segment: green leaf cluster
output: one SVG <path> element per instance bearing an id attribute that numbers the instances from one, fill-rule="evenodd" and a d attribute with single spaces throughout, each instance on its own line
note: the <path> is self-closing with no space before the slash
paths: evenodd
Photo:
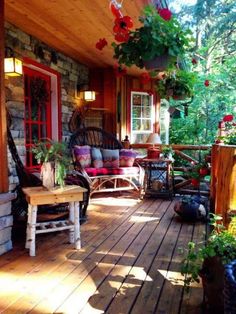
<path id="1" fill-rule="evenodd" d="M 169 99 L 171 97 L 188 98 L 193 96 L 194 90 L 194 85 L 196 81 L 196 73 L 183 70 L 178 70 L 167 73 L 162 80 L 158 80 L 156 84 L 156 88 L 161 98 Z"/>
<path id="2" fill-rule="evenodd" d="M 211 218 L 210 223 L 214 228 L 206 242 L 202 242 L 197 244 L 193 242 L 188 242 L 187 253 L 183 261 L 181 268 L 181 272 L 185 277 L 184 281 L 185 285 L 185 288 L 189 289 L 190 284 L 193 282 L 199 282 L 199 276 L 202 266 L 204 260 L 211 257 L 219 257 L 221 261 L 224 265 L 230 262 L 236 258 L 236 237 L 226 230 L 222 223 L 222 217 L 217 215 L 211 214 Z"/>
<path id="3" fill-rule="evenodd" d="M 174 64 L 177 60 L 177 57 L 183 56 L 191 41 L 191 31 L 183 29 L 175 17 L 173 17 L 168 21 L 164 20 L 158 13 L 154 5 L 148 5 L 143 9 L 143 14 L 139 19 L 143 26 L 134 30 L 129 33 L 130 36 L 128 41 L 120 44 L 113 43 L 112 45 L 114 49 L 114 58 L 117 59 L 119 64 L 124 64 L 129 67 L 135 65 L 140 68 L 144 68 L 144 61 L 151 60 L 159 56 L 166 54 L 170 55 L 170 66 Z"/>

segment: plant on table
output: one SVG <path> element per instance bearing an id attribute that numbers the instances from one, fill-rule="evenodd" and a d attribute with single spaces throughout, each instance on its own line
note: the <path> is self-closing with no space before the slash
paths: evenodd
<path id="1" fill-rule="evenodd" d="M 71 160 L 68 149 L 65 143 L 61 142 L 54 141 L 46 139 L 45 141 L 43 140 L 35 144 L 35 145 L 32 149 L 33 154 L 34 152 L 34 157 L 37 161 L 40 164 L 44 164 L 49 162 L 53 164 L 53 166 L 55 169 L 55 184 L 59 184 L 62 188 L 65 184 L 65 179 L 67 172 L 69 166 L 71 162 Z"/>

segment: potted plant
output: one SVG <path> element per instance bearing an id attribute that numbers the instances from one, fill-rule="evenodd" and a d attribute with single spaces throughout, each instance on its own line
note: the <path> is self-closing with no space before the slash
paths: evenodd
<path id="1" fill-rule="evenodd" d="M 41 177 L 43 181 L 43 185 L 48 188 L 52 188 L 56 184 L 60 185 L 62 188 L 65 184 L 65 179 L 70 162 L 71 161 L 67 147 L 64 143 L 50 140 L 46 139 L 48 140 L 37 142 L 32 149 L 35 158 L 39 164 L 42 164 L 41 169 Z"/>
<path id="2" fill-rule="evenodd" d="M 181 273 L 185 276 L 184 282 L 185 284 L 185 288 L 189 289 L 191 283 L 196 282 L 200 282 L 201 277 L 205 298 L 205 303 L 208 313 L 224 313 L 224 295 L 223 291 L 224 287 L 224 265 L 225 265 L 236 259 L 236 237 L 228 230 L 226 230 L 222 223 L 222 217 L 212 214 L 211 215 L 210 224 L 212 225 L 213 229 L 209 237 L 206 242 L 200 243 L 189 242 L 186 256 L 183 261 L 181 269 Z"/>
<path id="3" fill-rule="evenodd" d="M 173 147 L 167 146 L 162 146 L 161 151 L 163 155 L 163 157 L 168 159 L 172 159 L 172 157 L 174 153 L 173 149 L 171 148 Z"/>
<path id="4" fill-rule="evenodd" d="M 152 61 L 156 59 L 156 62 L 161 57 L 160 63 L 153 67 L 156 69 L 161 70 L 174 65 L 177 61 L 177 59 L 184 55 L 186 49 L 189 45 L 191 31 L 183 29 L 175 17 L 168 18 L 162 17 L 159 11 L 152 5 L 147 5 L 143 11 L 143 15 L 139 17 L 139 21 L 142 23 L 142 27 L 137 28 L 133 31 L 129 30 L 128 36 L 125 37 L 124 42 L 119 44 L 115 43 L 112 44 L 114 49 L 114 57 L 121 66 L 123 64 L 129 67 L 135 65 L 140 68 L 153 69 Z M 167 61 L 167 66 L 162 66 L 165 60 Z"/>
<path id="5" fill-rule="evenodd" d="M 162 79 L 157 81 L 156 86 L 156 88 L 161 98 L 168 99 L 171 97 L 176 100 L 181 99 L 189 98 L 193 96 L 194 83 L 195 83 L 196 78 L 195 73 L 182 70 L 176 70 L 163 75 Z"/>

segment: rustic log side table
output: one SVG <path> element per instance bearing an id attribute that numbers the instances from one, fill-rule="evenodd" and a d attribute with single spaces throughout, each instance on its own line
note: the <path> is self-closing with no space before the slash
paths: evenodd
<path id="1" fill-rule="evenodd" d="M 146 157 L 142 158 L 136 158 L 136 162 L 145 169 L 145 175 L 144 190 L 145 196 L 160 197 L 166 197 L 172 200 L 173 194 L 173 173 L 172 160 L 160 158 L 156 159 L 152 159 Z"/>
<path id="2" fill-rule="evenodd" d="M 79 202 L 83 200 L 83 193 L 88 191 L 86 189 L 78 186 L 72 185 L 68 185 L 62 188 L 58 187 L 48 190 L 42 186 L 38 187 L 31 187 L 23 188 L 23 192 L 25 193 L 28 204 L 28 215 L 26 235 L 26 242 L 25 247 L 29 249 L 30 256 L 35 256 L 35 242 L 36 234 L 52 232 L 65 230 L 69 230 L 69 242 L 74 243 L 76 249 L 81 249 L 80 226 L 80 206 Z M 66 203 L 64 202 L 69 202 L 69 219 L 65 220 L 57 221 L 37 222 L 37 215 L 38 205 L 55 204 Z"/>

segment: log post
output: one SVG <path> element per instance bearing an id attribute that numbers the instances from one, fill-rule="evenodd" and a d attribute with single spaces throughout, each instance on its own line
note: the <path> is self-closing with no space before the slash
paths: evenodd
<path id="1" fill-rule="evenodd" d="M 4 0 L 0 0 L 0 153 L 1 157 L 0 170 L 0 193 L 7 192 L 9 188 L 8 179 L 8 171 L 7 148 L 7 136 L 6 117 L 5 94 L 4 70 L 5 45 L 5 39 L 4 41 L 5 36 L 4 23 Z"/>
<path id="2" fill-rule="evenodd" d="M 223 218 L 224 225 L 227 225 L 230 212 L 236 212 L 236 146 L 226 145 L 214 145 L 212 158 L 213 160 L 212 175 L 211 196 L 213 199 L 215 206 L 215 213 L 220 214 Z"/>

